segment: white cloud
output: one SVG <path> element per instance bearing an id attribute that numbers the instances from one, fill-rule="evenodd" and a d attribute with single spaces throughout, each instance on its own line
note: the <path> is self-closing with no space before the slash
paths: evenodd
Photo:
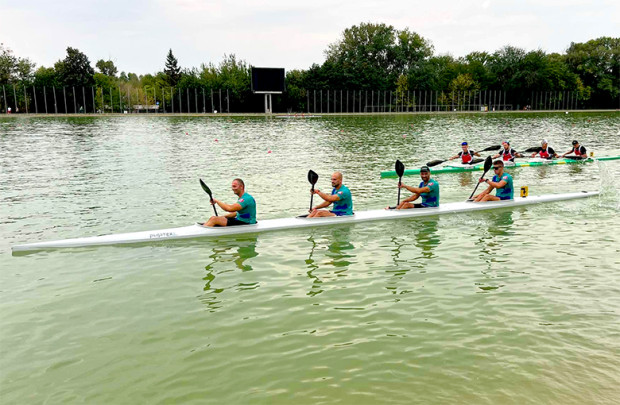
<path id="1" fill-rule="evenodd" d="M 177 0 L 88 1 L 60 0 L 53 2 L 38 0 L 19 2 L 0 0 L 0 40 L 20 57 L 28 57 L 39 65 L 49 66 L 65 56 L 66 46 L 75 47 L 86 53 L 93 64 L 99 59 L 113 58 L 120 70 L 151 74 L 162 69 L 167 51 L 171 48 L 183 67 L 199 67 L 201 63 L 219 63 L 223 55 L 232 53 L 254 65 L 306 69 L 313 63 L 323 63 L 326 46 L 338 39 L 344 29 L 362 22 L 387 23 L 398 29 L 410 28 L 432 42 L 438 54 L 450 53 L 459 57 L 475 50 L 492 52 L 505 45 L 513 45 L 529 50 L 541 48 L 548 52 L 562 52 L 572 42 L 582 42 L 602 36 L 618 36 L 620 6 L 617 1 L 603 0 L 586 1 L 576 0 L 472 0 L 414 1 L 396 0 L 386 3 L 363 0 L 293 2 L 289 0 L 227 2 L 223 1 Z"/>

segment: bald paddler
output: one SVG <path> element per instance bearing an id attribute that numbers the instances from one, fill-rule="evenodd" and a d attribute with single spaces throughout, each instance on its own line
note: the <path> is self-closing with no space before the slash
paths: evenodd
<path id="1" fill-rule="evenodd" d="M 216 204 L 222 209 L 229 212 L 222 216 L 213 216 L 203 225 L 211 227 L 219 226 L 223 227 L 228 226 L 234 226 L 256 224 L 256 203 L 253 197 L 245 191 L 245 185 L 242 179 L 237 178 L 232 181 L 232 191 L 238 198 L 237 202 L 232 204 L 226 204 L 214 198 L 211 204 Z"/>
<path id="2" fill-rule="evenodd" d="M 351 192 L 343 183 L 343 177 L 341 172 L 334 172 L 331 177 L 331 184 L 333 188 L 331 194 L 324 193 L 317 189 L 311 190 L 311 194 L 313 192 L 322 198 L 324 202 L 316 206 L 311 209 L 308 218 L 319 217 L 342 216 L 353 215 L 353 206 Z M 332 210 L 327 210 L 321 209 L 327 207 L 333 204 Z"/>
<path id="3" fill-rule="evenodd" d="M 462 147 L 462 151 L 458 153 L 458 154 L 454 156 L 449 158 L 448 160 L 453 160 L 459 158 L 461 158 L 461 163 L 465 164 L 469 164 L 472 162 L 474 155 L 480 157 L 479 153 L 469 148 L 468 143 L 466 142 L 462 142 L 461 147 Z"/>
<path id="4" fill-rule="evenodd" d="M 493 162 L 493 169 L 495 174 L 492 179 L 492 180 L 480 178 L 479 183 L 484 182 L 488 184 L 488 188 L 481 193 L 474 197 L 473 201 L 476 202 L 495 201 L 506 200 L 512 200 L 514 197 L 513 180 L 510 174 L 504 172 L 504 162 L 501 160 L 497 160 Z M 497 190 L 495 196 L 490 194 L 493 189 Z"/>
<path id="5" fill-rule="evenodd" d="M 422 180 L 418 187 L 409 186 L 402 183 L 397 187 L 404 188 L 413 193 L 411 197 L 403 200 L 396 208 L 397 209 L 426 208 L 439 206 L 439 198 L 440 196 L 439 185 L 437 181 L 431 178 L 430 168 L 426 166 L 422 166 L 420 169 L 420 176 Z M 417 198 L 422 197 L 421 203 L 413 203 Z"/>
<path id="6" fill-rule="evenodd" d="M 493 159 L 497 158 L 501 156 L 501 159 L 505 162 L 509 162 L 507 161 L 514 162 L 514 157 L 523 157 L 523 156 L 510 147 L 510 143 L 511 142 L 506 141 L 502 142 L 502 147 L 498 153 L 496 155 L 492 156 Z"/>
<path id="7" fill-rule="evenodd" d="M 558 156 L 554 149 L 548 146 L 548 142 L 545 138 L 541 142 L 541 147 L 535 152 L 530 157 L 534 157 L 538 154 L 540 158 L 547 159 L 557 158 Z"/>

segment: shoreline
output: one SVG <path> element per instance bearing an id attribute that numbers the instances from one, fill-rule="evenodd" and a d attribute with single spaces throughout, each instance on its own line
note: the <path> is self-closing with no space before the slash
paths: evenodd
<path id="1" fill-rule="evenodd" d="M 308 118 L 313 118 L 345 116 L 396 116 L 419 115 L 448 115 L 452 114 L 463 115 L 480 115 L 511 114 L 538 114 L 595 113 L 620 112 L 620 109 L 590 109 L 586 110 L 530 110 L 484 111 L 426 111 L 404 112 L 342 113 L 273 113 L 269 114 L 265 113 L 134 113 L 130 114 L 118 113 L 60 113 L 56 114 L 52 113 L 22 113 L 0 114 L 0 118 L 64 117 L 142 117 L 146 116 L 155 117 L 273 117 Z"/>

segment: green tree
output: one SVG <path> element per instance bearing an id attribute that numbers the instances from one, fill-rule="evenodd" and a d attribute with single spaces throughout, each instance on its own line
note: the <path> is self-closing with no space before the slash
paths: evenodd
<path id="1" fill-rule="evenodd" d="M 199 80 L 199 86 L 204 86 L 206 91 L 223 89 L 223 91 L 227 91 L 230 98 L 231 108 L 235 111 L 241 111 L 248 106 L 253 96 L 251 92 L 251 69 L 246 61 L 237 59 L 234 53 L 229 55 L 224 55 L 223 59 L 218 66 L 212 63 L 201 65 L 201 70 L 195 73 Z"/>
<path id="2" fill-rule="evenodd" d="M 164 72 L 168 79 L 168 84 L 175 87 L 181 78 L 181 69 L 178 65 L 178 61 L 173 54 L 171 48 L 167 55 L 166 59 Z"/>
<path id="3" fill-rule="evenodd" d="M 458 105 L 460 107 L 466 103 L 469 97 L 470 92 L 477 92 L 480 88 L 479 84 L 475 81 L 470 73 L 463 74 L 460 74 L 451 81 L 448 87 L 448 91 L 442 95 L 441 102 L 444 104 Z"/>
<path id="4" fill-rule="evenodd" d="M 487 89 L 493 86 L 495 79 L 495 77 L 490 70 L 490 65 L 492 61 L 492 56 L 486 52 L 472 52 L 459 60 L 459 63 L 463 65 L 467 73 L 471 74 L 473 80 L 480 84 L 480 89 Z"/>
<path id="5" fill-rule="evenodd" d="M 14 56 L 12 50 L 5 47 L 3 43 L 0 43 L 0 85 L 18 82 L 31 82 L 33 78 L 35 65 L 34 63 L 27 59 Z"/>
<path id="6" fill-rule="evenodd" d="M 567 64 L 572 71 L 579 75 L 582 81 L 584 86 L 592 89 L 592 97 L 596 106 L 603 107 L 617 106 L 620 93 L 620 38 L 602 37 L 583 43 L 571 43 L 566 53 Z"/>
<path id="7" fill-rule="evenodd" d="M 496 78 L 495 85 L 494 87 L 498 90 L 509 90 L 519 88 L 521 84 L 519 74 L 523 69 L 523 64 L 526 54 L 525 50 L 511 46 L 505 46 L 493 54 L 490 65 L 490 69 Z"/>
<path id="8" fill-rule="evenodd" d="M 419 67 L 422 63 L 433 55 L 433 47 L 430 42 L 418 34 L 405 29 L 401 31 L 396 31 L 397 43 L 395 49 L 397 64 L 396 68 L 398 69 L 400 74 L 404 74 Z"/>
<path id="9" fill-rule="evenodd" d="M 103 74 L 107 76 L 115 77 L 118 72 L 118 70 L 114 64 L 114 62 L 110 60 L 106 61 L 102 59 L 100 59 L 96 64 L 96 68 L 98 69 L 101 74 Z"/>
<path id="10" fill-rule="evenodd" d="M 55 69 L 62 85 L 71 86 L 92 86 L 94 83 L 94 70 L 90 64 L 88 57 L 77 49 L 69 47 L 67 49 L 67 55 L 64 60 L 58 61 L 55 65 Z"/>
<path id="11" fill-rule="evenodd" d="M 393 26 L 382 24 L 362 23 L 362 24 L 345 29 L 340 40 L 330 45 L 325 53 L 327 58 L 325 62 L 332 66 L 332 70 L 343 70 L 340 74 L 345 76 L 345 87 L 386 90 L 393 88 L 403 64 L 398 62 L 396 44 L 397 33 Z"/>
<path id="12" fill-rule="evenodd" d="M 409 86 L 409 82 L 407 78 L 404 74 L 401 74 L 397 80 L 396 86 L 397 101 L 397 105 L 404 105 L 406 100 L 408 99 Z M 413 106 L 412 101 L 408 102 L 407 107 Z"/>
<path id="13" fill-rule="evenodd" d="M 34 74 L 34 78 L 33 85 L 39 88 L 44 86 L 51 87 L 55 87 L 62 86 L 59 76 L 55 69 L 52 67 L 48 68 L 41 66 Z"/>
<path id="14" fill-rule="evenodd" d="M 292 70 L 286 72 L 286 91 L 283 97 L 283 101 L 287 109 L 290 109 L 295 112 L 303 112 L 307 110 L 306 90 L 304 86 L 304 72 L 300 70 Z"/>

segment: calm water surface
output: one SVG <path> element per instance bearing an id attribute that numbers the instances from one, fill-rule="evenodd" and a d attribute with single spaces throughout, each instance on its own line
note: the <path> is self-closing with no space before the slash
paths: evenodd
<path id="1" fill-rule="evenodd" d="M 320 176 L 318 187 L 328 191 L 331 171 L 342 170 L 358 211 L 395 204 L 396 179 L 379 179 L 379 171 L 392 169 L 397 157 L 409 168 L 456 153 L 464 139 L 478 149 L 509 139 L 517 150 L 536 146 L 544 136 L 557 151 L 566 152 L 575 138 L 599 156 L 620 155 L 620 113 L 599 114 L 447 115 L 328 117 L 310 119 L 134 117 L 0 119 L 0 402 L 4 404 L 43 403 L 174 403 L 277 404 L 476 403 L 553 404 L 616 403 L 620 402 L 620 182 L 620 160 L 596 164 L 517 169 L 513 173 L 516 186 L 529 185 L 530 194 L 602 189 L 602 197 L 509 210 L 308 230 L 295 230 L 217 239 L 51 251 L 12 256 L 11 244 L 181 226 L 208 218 L 212 211 L 197 179 L 202 177 L 220 200 L 234 202 L 230 181 L 241 176 L 258 202 L 259 220 L 303 214 L 309 202 L 307 171 L 313 168 Z M 437 175 L 443 202 L 466 200 L 475 185 L 476 174 Z M 419 183 L 419 178 L 405 177 L 406 184 Z"/>

